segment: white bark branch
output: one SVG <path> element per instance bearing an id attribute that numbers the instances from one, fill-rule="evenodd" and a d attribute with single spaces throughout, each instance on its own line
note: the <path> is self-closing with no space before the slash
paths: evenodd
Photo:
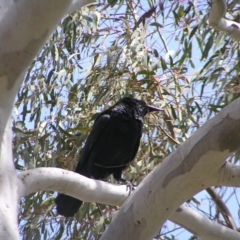
<path id="1" fill-rule="evenodd" d="M 81 7 L 85 5 L 89 5 L 94 3 L 95 2 L 97 1 L 81 0 L 72 0 L 70 5 L 68 7 L 65 12 L 65 14 L 70 14 L 75 11 L 80 10 Z"/>
<path id="2" fill-rule="evenodd" d="M 12 153 L 11 113 L 15 97 L 21 85 L 25 71 L 39 51 L 53 30 L 72 2 L 63 0 L 23 0 L 19 1 L 11 0 L 0 0 L 0 90 L 0 204 L 0 239 L 9 239 L 14 240 L 19 238 L 17 222 L 17 206 L 18 202 L 17 189 L 17 178 L 13 164 Z M 83 5 L 93 1 L 77 1 Z"/>
<path id="3" fill-rule="evenodd" d="M 0 102 L 0 239 L 18 239 L 17 209 L 18 200 L 17 189 L 17 180 L 16 176 L 15 169 L 12 159 L 12 146 L 11 123 L 11 111 L 4 110 L 4 99 L 1 99 Z M 0 89 L 0 98 L 2 97 L 1 92 L 2 92 Z"/>
<path id="4" fill-rule="evenodd" d="M 211 198 L 215 204 L 216 206 L 216 207 L 221 214 L 223 218 L 225 221 L 227 227 L 233 229 L 233 230 L 237 230 L 237 227 L 231 213 L 225 203 L 222 198 L 213 187 L 210 187 L 206 189 L 207 193 L 211 196 Z"/>
<path id="5" fill-rule="evenodd" d="M 218 174 L 216 177 L 216 182 L 215 186 L 227 186 L 236 187 L 240 187 L 240 167 L 236 165 L 232 164 L 228 162 L 226 162 L 226 164 L 220 169 Z"/>
<path id="6" fill-rule="evenodd" d="M 206 124 L 174 153 L 165 160 L 163 164 L 155 169 L 143 182 L 123 207 L 103 237 L 103 239 L 151 239 L 162 224 L 180 204 L 205 187 L 213 185 L 216 175 L 229 153 L 237 149 L 240 141 L 238 134 L 240 129 L 239 118 L 239 100 L 236 100 L 214 119 Z M 42 181 L 39 172 L 26 172 L 19 175 L 20 183 L 15 174 L 11 152 L 11 125 L 10 116 L 14 98 L 21 84 L 25 71 L 58 22 L 65 12 L 69 11 L 71 3 L 81 1 L 49 0 L 23 0 L 19 1 L 9 0 L 0 0 L 0 40 L 1 44 L 0 53 L 0 172 L 0 239 L 18 239 L 17 224 L 17 186 L 20 196 L 36 189 L 43 190 L 53 190 L 51 183 Z M 115 191 L 115 187 L 123 193 L 122 197 L 126 198 L 126 191 L 125 186 L 112 187 L 112 185 L 88 179 L 75 174 L 67 174 L 67 178 L 72 175 L 74 181 L 60 187 L 59 182 L 54 182 L 59 184 L 54 189 L 63 192 L 68 192 L 67 188 L 72 187 L 70 195 L 80 197 L 76 191 L 79 184 L 75 178 L 82 178 L 92 190 L 94 198 L 99 189 L 103 191 L 103 185 L 109 185 L 109 193 L 117 201 L 122 201 Z M 231 35 L 236 30 L 238 25 L 225 20 L 220 13 L 221 18 L 216 26 L 232 30 Z M 107 199 L 100 194 L 98 202 L 106 203 Z M 60 170 L 58 181 L 63 178 L 64 170 Z M 84 199 L 81 194 L 82 199 L 86 201 L 91 200 L 93 196 L 89 195 Z M 213 1 L 213 9 L 216 4 L 221 1 Z M 80 4 L 92 3 L 85 0 Z M 50 188 L 43 189 L 43 183 Z M 36 176 L 41 183 L 35 182 Z M 79 190 L 84 192 L 80 184 Z M 32 185 L 27 179 L 33 180 Z"/>
<path id="7" fill-rule="evenodd" d="M 161 226 L 177 208 L 180 205 L 196 193 L 208 187 L 213 186 L 216 182 L 216 177 L 224 164 L 226 158 L 240 147 L 240 99 L 237 99 L 226 107 L 218 114 L 206 123 L 174 152 L 169 156 L 147 176 L 139 186 L 127 200 L 122 207 L 119 212 L 103 235 L 101 239 L 134 239 L 142 240 L 148 239 L 152 239 Z"/>
<path id="8" fill-rule="evenodd" d="M 224 31 L 234 39 L 236 40 L 240 40 L 240 24 L 236 22 L 229 20 L 225 19 L 224 17 L 226 13 L 227 8 L 226 1 L 224 0 L 212 0 L 212 5 L 209 14 L 209 25 L 213 27 L 215 29 L 219 31 Z"/>
<path id="9" fill-rule="evenodd" d="M 106 182 L 90 179 L 76 173 L 62 169 L 52 168 L 35 168 L 37 169 L 28 170 L 18 174 L 19 194 L 22 197 L 37 191 L 58 191 L 77 198 L 87 202 L 96 202 L 116 206 L 121 206 L 129 195 L 125 185 L 114 185 Z M 226 239 L 228 238 L 234 240 L 240 238 L 240 234 L 228 228 L 214 222 L 205 217 L 189 207 L 183 205 L 168 219 L 183 227 L 189 231 L 205 239 Z"/>
<path id="10" fill-rule="evenodd" d="M 177 210 L 170 218 L 169 220 L 170 220 L 181 226 L 196 235 L 205 240 L 225 240 L 227 239 L 236 240 L 240 239 L 240 233 L 210 220 L 208 218 L 201 214 L 197 212 L 191 208 L 184 205 L 181 205 Z"/>
<path id="11" fill-rule="evenodd" d="M 49 168 L 38 168 L 30 170 L 25 171 L 18 174 L 19 184 L 19 196 L 23 197 L 31 193 L 39 191 L 57 191 L 69 195 L 87 202 L 93 202 L 91 201 L 112 205 L 121 205 L 125 201 L 129 194 L 125 185 L 115 185 L 105 182 L 88 178 L 76 173 L 62 169 L 56 168 Z"/>

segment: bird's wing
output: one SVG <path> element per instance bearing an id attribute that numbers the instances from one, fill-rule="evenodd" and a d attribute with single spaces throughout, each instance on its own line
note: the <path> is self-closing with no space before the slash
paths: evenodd
<path id="1" fill-rule="evenodd" d="M 126 166 L 135 156 L 139 146 L 139 142 L 141 137 L 142 127 L 142 123 L 133 119 L 129 118 L 121 114 L 112 113 L 107 125 L 99 136 L 92 150 L 91 154 L 88 155 L 90 161 L 96 165 L 108 168 L 109 167 L 115 167 Z"/>
<path id="2" fill-rule="evenodd" d="M 101 113 L 95 121 L 92 129 L 88 137 L 87 136 L 87 140 L 81 154 L 79 162 L 75 171 L 79 173 L 81 173 L 81 171 L 80 171 L 88 159 L 88 156 L 96 143 L 104 131 L 110 119 L 110 113 L 109 113 L 106 111 L 105 111 Z"/>
<path id="3" fill-rule="evenodd" d="M 139 148 L 141 136 L 142 132 L 139 136 L 134 148 L 133 152 L 132 153 L 131 161 L 134 160 L 135 157 Z"/>

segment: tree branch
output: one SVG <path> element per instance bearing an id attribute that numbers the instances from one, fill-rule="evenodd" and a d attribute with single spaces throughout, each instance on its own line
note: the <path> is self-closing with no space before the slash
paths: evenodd
<path id="1" fill-rule="evenodd" d="M 240 99 L 236 99 L 213 118 L 206 123 L 193 134 L 188 140 L 178 147 L 178 149 L 167 157 L 162 164 L 156 167 L 142 182 L 139 186 L 127 200 L 121 208 L 117 216 L 113 220 L 108 228 L 104 233 L 101 239 L 141 239 L 152 239 L 161 226 L 177 208 L 181 204 L 203 189 L 215 185 L 216 178 L 226 159 L 233 152 L 237 150 L 240 146 Z"/>
<path id="2" fill-rule="evenodd" d="M 212 5 L 210 9 L 209 16 L 209 25 L 213 27 L 215 29 L 219 31 L 224 31 L 234 39 L 236 40 L 240 40 L 240 24 L 234 21 L 231 21 L 224 18 L 227 8 L 226 1 L 224 0 L 212 0 Z"/>
<path id="3" fill-rule="evenodd" d="M 65 12 L 65 14 L 71 14 L 71 13 L 80 9 L 81 9 L 82 6 L 94 4 L 97 1 L 91 0 L 72 0 L 70 5 L 68 7 Z"/>
<path id="4" fill-rule="evenodd" d="M 88 202 L 97 202 L 117 206 L 122 205 L 129 195 L 125 185 L 114 185 L 106 182 L 90 179 L 71 171 L 55 168 L 35 168 L 37 169 L 28 170 L 18 174 L 18 186 L 20 197 L 22 197 L 37 191 L 58 191 L 72 196 Z M 189 231 L 205 239 L 210 239 L 210 235 L 212 240 L 219 239 L 227 239 L 228 236 L 231 240 L 239 239 L 239 233 L 231 230 L 219 224 L 213 222 L 195 211 L 189 207 L 182 205 L 170 218 L 170 220 L 185 228 Z"/>
<path id="5" fill-rule="evenodd" d="M 17 211 L 18 198 L 17 193 L 17 181 L 15 169 L 12 159 L 12 150 L 11 117 L 11 110 L 3 108 L 5 102 L 3 98 L 0 101 L 0 239 L 12 239 L 14 240 L 19 238 L 18 234 Z M 4 96 L 0 94 L 0 99 Z"/>
<path id="6" fill-rule="evenodd" d="M 215 203 L 217 207 L 221 213 L 228 227 L 232 229 L 237 230 L 237 228 L 232 216 L 232 215 L 226 205 L 223 201 L 221 197 L 219 195 L 215 190 L 213 187 L 209 187 L 211 188 L 207 188 L 206 190 L 211 197 L 212 199 Z"/>
<path id="7" fill-rule="evenodd" d="M 88 178 L 74 172 L 62 169 L 49 167 L 47 168 L 38 168 L 30 170 L 25 171 L 18 174 L 19 183 L 19 197 L 23 197 L 31 193 L 39 191 L 57 191 L 69 195 L 87 202 L 93 202 L 91 201 L 112 205 L 121 205 L 125 201 L 129 194 L 125 185 L 115 185 L 105 182 Z"/>
<path id="8" fill-rule="evenodd" d="M 212 221 L 203 215 L 195 211 L 191 208 L 186 206 L 187 205 L 181 205 L 176 211 L 170 218 L 169 220 L 170 220 L 183 227 L 194 234 L 205 240 L 225 240 L 227 239 L 236 240 L 240 239 L 240 233 L 223 226 Z"/>
<path id="9" fill-rule="evenodd" d="M 19 238 L 17 220 L 17 208 L 18 202 L 17 187 L 18 183 L 12 156 L 12 144 L 11 117 L 12 109 L 15 97 L 22 83 L 26 68 L 30 65 L 33 59 L 40 50 L 42 46 L 49 36 L 72 1 L 58 0 L 31 0 L 33 1 L 26 0 L 16 1 L 12 0 L 4 1 L 0 1 L 0 41 L 1 45 L 0 50 L 0 204 L 0 239 L 9 239 L 14 240 Z M 81 6 L 92 1 L 78 1 Z"/>
<path id="10" fill-rule="evenodd" d="M 229 162 L 226 162 L 219 171 L 217 176 L 216 177 L 216 186 L 225 186 L 236 187 L 240 187 L 240 167 Z"/>

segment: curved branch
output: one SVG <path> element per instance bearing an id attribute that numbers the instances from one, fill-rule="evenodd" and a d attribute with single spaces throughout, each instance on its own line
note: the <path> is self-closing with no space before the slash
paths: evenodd
<path id="1" fill-rule="evenodd" d="M 212 22 L 213 24 L 222 20 L 225 15 L 227 10 L 227 5 L 225 0 L 212 0 L 212 4 L 209 12 L 209 21 L 210 25 Z"/>
<path id="2" fill-rule="evenodd" d="M 23 80 L 26 68 L 30 65 L 33 59 L 40 50 L 42 46 L 57 24 L 71 2 L 63 0 L 54 0 L 50 1 L 46 0 L 34 0 L 30 1 L 26 0 L 16 1 L 12 0 L 4 1 L 0 1 L 0 41 L 1 45 L 0 50 L 0 187 L 0 239 L 18 239 L 17 212 L 18 203 L 17 200 L 18 196 L 17 191 L 17 178 L 12 156 L 11 121 L 11 113 L 15 97 Z"/>
<path id="3" fill-rule="evenodd" d="M 90 179 L 76 173 L 66 170 L 55 168 L 38 168 L 25 171 L 18 174 L 19 184 L 18 182 L 20 198 L 36 191 L 58 191 L 89 202 L 93 201 L 100 202 L 104 204 L 114 205 L 122 205 L 129 195 L 125 185 L 114 185 L 106 182 Z M 210 235 L 212 240 L 219 239 L 233 239 L 231 240 L 239 239 L 239 233 L 233 231 L 219 224 L 213 222 L 189 207 L 183 205 L 168 219 L 185 228 L 189 231 L 208 240 Z M 221 236 L 221 238 L 217 237 Z"/>
<path id="4" fill-rule="evenodd" d="M 231 21 L 224 18 L 224 17 L 226 13 L 227 6 L 226 5 L 226 1 L 224 0 L 212 0 L 212 5 L 209 14 L 209 25 L 213 27 L 215 29 L 221 31 L 223 31 L 230 35 L 233 39 L 238 40 L 240 40 L 240 24 L 234 21 Z"/>
<path id="5" fill-rule="evenodd" d="M 152 239 L 161 226 L 173 213 L 177 208 L 181 204 L 203 189 L 215 185 L 216 181 L 216 176 L 222 167 L 227 157 L 240 148 L 240 137 L 239 133 L 240 129 L 240 99 L 236 99 L 226 107 L 218 114 L 201 127 L 186 141 L 178 147 L 176 151 L 172 153 L 145 178 L 138 187 L 123 205 L 118 213 L 100 239 L 142 239 Z"/>
<path id="6" fill-rule="evenodd" d="M 115 185 L 105 182 L 88 178 L 74 172 L 62 169 L 49 167 L 45 168 L 44 167 L 25 171 L 18 174 L 19 184 L 19 197 L 23 197 L 31 193 L 39 191 L 57 191 L 69 195 L 87 202 L 95 201 L 101 203 L 112 205 L 121 205 L 125 201 L 129 194 L 125 185 Z"/>
<path id="7" fill-rule="evenodd" d="M 93 0 L 89 1 L 91 0 L 72 0 L 70 4 L 66 10 L 65 14 L 71 14 L 73 12 L 78 10 L 85 5 L 89 5 L 95 3 L 93 2 L 97 2 Z"/>
<path id="8" fill-rule="evenodd" d="M 200 214 L 191 208 L 184 205 L 181 205 L 177 210 L 170 218 L 169 220 L 170 220 L 183 227 L 194 234 L 205 240 L 223 240 L 227 239 L 236 240 L 240 239 L 240 233 L 236 231 L 234 231 L 228 228 L 210 220 L 206 217 L 204 215 Z"/>
<path id="9" fill-rule="evenodd" d="M 221 213 L 228 227 L 232 229 L 237 230 L 237 228 L 232 216 L 232 215 L 226 205 L 223 201 L 222 199 L 219 195 L 215 190 L 214 188 L 210 187 L 211 188 L 207 188 L 206 190 L 211 197 L 212 199 L 215 203 L 217 207 Z"/>

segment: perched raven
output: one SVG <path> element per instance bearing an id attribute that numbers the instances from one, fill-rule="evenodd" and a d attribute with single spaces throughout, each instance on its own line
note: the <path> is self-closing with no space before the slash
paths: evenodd
<path id="1" fill-rule="evenodd" d="M 126 97 L 119 100 L 115 105 L 104 111 L 98 116 L 88 137 L 79 159 L 75 172 L 87 177 L 94 179 L 105 179 L 112 174 L 116 180 L 124 182 L 126 181 L 121 177 L 122 172 L 134 158 L 138 150 L 142 132 L 144 116 L 150 112 L 155 111 L 161 111 L 161 109 L 150 106 L 147 105 L 144 101 L 135 99 L 128 97 Z M 82 201 L 67 195 L 59 194 L 56 199 L 55 202 L 57 206 L 57 212 L 66 217 L 73 216 L 78 210 L 82 203 Z"/>

